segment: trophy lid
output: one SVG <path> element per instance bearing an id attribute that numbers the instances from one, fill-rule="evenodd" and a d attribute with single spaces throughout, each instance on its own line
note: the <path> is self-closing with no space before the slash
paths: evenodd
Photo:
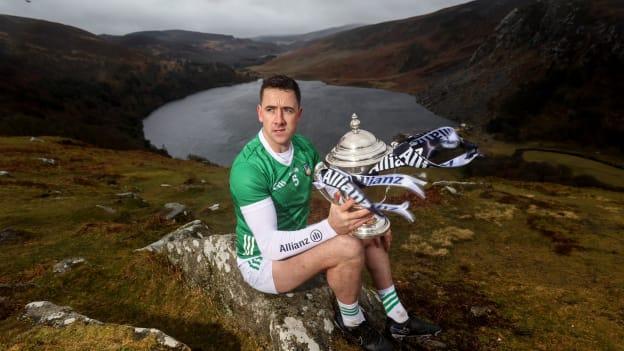
<path id="1" fill-rule="evenodd" d="M 326 157 L 326 161 L 330 164 L 351 173 L 360 174 L 365 173 L 386 155 L 391 151 L 391 148 L 368 131 L 359 128 L 360 122 L 355 112 L 350 123 L 351 131 L 342 136 L 338 143 L 330 152 Z"/>

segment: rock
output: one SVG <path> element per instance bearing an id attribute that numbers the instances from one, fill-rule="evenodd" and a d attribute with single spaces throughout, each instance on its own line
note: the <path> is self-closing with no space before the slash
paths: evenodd
<path id="1" fill-rule="evenodd" d="M 319 276 L 289 294 L 275 295 L 265 294 L 255 290 L 245 283 L 237 267 L 234 234 L 213 235 L 201 221 L 197 220 L 187 224 L 140 250 L 163 253 L 171 263 L 182 270 L 189 285 L 200 288 L 224 309 L 222 313 L 236 325 L 250 333 L 255 339 L 268 344 L 265 348 L 275 350 L 325 350 L 329 349 L 331 335 L 334 329 L 333 318 L 333 310 L 334 296 L 323 277 Z M 380 328 L 384 319 L 383 309 L 375 292 L 364 288 L 359 299 L 361 304 L 371 317 L 371 322 Z"/>
<path id="2" fill-rule="evenodd" d="M 448 185 L 443 188 L 451 194 L 454 195 L 458 195 L 458 191 L 454 188 L 450 186 L 448 186 Z"/>
<path id="3" fill-rule="evenodd" d="M 204 189 L 204 185 L 200 184 L 185 184 L 181 186 L 181 190 L 183 191 L 202 190 Z"/>
<path id="4" fill-rule="evenodd" d="M 158 346 L 150 349 L 158 349 L 186 351 L 190 351 L 189 347 L 157 329 L 151 328 L 138 328 L 126 325 L 106 324 L 73 311 L 70 307 L 64 306 L 58 306 L 48 301 L 36 301 L 26 305 L 23 313 L 21 319 L 30 321 L 35 324 L 48 326 L 56 328 L 62 328 L 71 325 L 76 324 L 100 326 L 116 326 L 131 332 L 135 339 L 141 340 L 151 335 L 155 336 Z"/>
<path id="5" fill-rule="evenodd" d="M 165 219 L 169 220 L 173 219 L 179 215 L 183 213 L 184 215 L 188 214 L 186 212 L 186 206 L 182 204 L 178 203 L 168 203 L 164 205 L 165 208 L 171 210 L 170 212 L 165 215 Z"/>
<path id="6" fill-rule="evenodd" d="M 136 337 L 140 339 L 147 337 L 151 334 L 155 335 L 160 345 L 172 350 L 190 350 L 190 348 L 184 344 L 178 341 L 172 337 L 157 329 L 153 328 L 134 328 L 134 332 Z"/>
<path id="7" fill-rule="evenodd" d="M 140 200 L 142 200 L 142 198 L 137 194 L 133 192 L 125 192 L 123 193 L 119 193 L 115 194 L 117 197 L 122 198 L 130 198 Z"/>
<path id="8" fill-rule="evenodd" d="M 39 138 L 37 138 L 33 136 L 33 137 L 30 138 L 30 142 L 44 142 L 44 140 Z"/>
<path id="9" fill-rule="evenodd" d="M 174 231 L 166 235 L 159 240 L 149 245 L 134 251 L 147 251 L 157 253 L 163 253 L 165 250 L 165 246 L 170 242 L 175 242 L 180 240 L 190 235 L 196 235 L 199 239 L 203 239 L 203 233 L 210 233 L 210 229 L 204 224 L 199 220 L 195 220 L 180 227 Z"/>
<path id="10" fill-rule="evenodd" d="M 473 306 L 470 308 L 470 312 L 473 317 L 479 319 L 487 316 L 492 313 L 492 309 L 490 307 L 486 306 Z"/>
<path id="11" fill-rule="evenodd" d="M 23 231 L 10 228 L 5 228 L 0 231 L 0 244 L 12 244 L 27 241 L 31 237 L 30 233 Z"/>
<path id="12" fill-rule="evenodd" d="M 163 183 L 165 184 L 160 184 L 161 187 L 171 187 L 171 185 L 169 184 Z"/>
<path id="13" fill-rule="evenodd" d="M 487 188 L 491 185 L 484 183 L 453 181 L 437 181 L 432 183 L 432 186 L 436 186 L 445 188 L 448 187 L 453 189 L 447 189 L 451 194 L 454 189 L 457 193 L 458 188 L 461 191 L 466 190 L 470 190 L 478 188 Z"/>
<path id="14" fill-rule="evenodd" d="M 220 204 L 216 203 L 208 207 L 211 211 L 215 211 L 219 209 L 220 208 Z"/>
<path id="15" fill-rule="evenodd" d="M 116 212 L 116 210 L 112 208 L 102 205 L 96 205 L 96 207 L 101 209 L 110 214 L 115 214 Z"/>
<path id="16" fill-rule="evenodd" d="M 10 176 L 10 173 L 7 171 L 0 171 L 0 176 Z"/>
<path id="17" fill-rule="evenodd" d="M 58 306 L 48 301 L 37 301 L 29 303 L 25 306 L 25 310 L 21 317 L 22 319 L 29 320 L 36 324 L 45 325 L 55 327 L 62 327 L 77 322 L 85 324 L 93 324 L 102 325 L 103 323 L 99 321 L 74 312 L 70 307 L 64 306 Z"/>
<path id="18" fill-rule="evenodd" d="M 53 272 L 58 273 L 64 273 L 68 271 L 73 267 L 80 264 L 87 262 L 84 258 L 80 257 L 75 257 L 73 258 L 68 258 L 61 261 L 54 265 L 53 270 Z"/>
<path id="19" fill-rule="evenodd" d="M 54 165 L 56 164 L 56 160 L 52 159 L 45 158 L 41 157 L 37 158 L 35 158 L 41 161 L 46 164 L 50 165 Z"/>

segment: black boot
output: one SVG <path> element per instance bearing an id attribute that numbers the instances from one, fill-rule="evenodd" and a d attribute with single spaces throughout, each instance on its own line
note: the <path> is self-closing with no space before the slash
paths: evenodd
<path id="1" fill-rule="evenodd" d="M 365 350 L 370 351 L 389 351 L 393 350 L 392 344 L 389 340 L 376 330 L 365 320 L 357 326 L 353 327 L 348 327 L 344 325 L 341 314 L 338 311 L 335 315 L 334 321 L 337 327 L 341 330 L 343 334 L 349 341 L 359 345 Z"/>
<path id="2" fill-rule="evenodd" d="M 385 330 L 386 334 L 396 339 L 400 340 L 406 337 L 423 337 L 436 336 L 441 332 L 441 328 L 437 325 L 433 324 L 421 319 L 415 317 L 411 317 L 406 321 L 402 323 L 399 323 L 388 317 L 386 321 Z"/>

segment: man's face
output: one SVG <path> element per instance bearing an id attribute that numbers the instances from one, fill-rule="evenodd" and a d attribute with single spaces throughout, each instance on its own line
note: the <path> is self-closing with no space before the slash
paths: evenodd
<path id="1" fill-rule="evenodd" d="M 298 121 L 302 113 L 302 109 L 300 108 L 294 91 L 290 90 L 283 90 L 275 88 L 266 88 L 263 92 L 262 99 L 257 108 L 258 117 L 263 126 L 263 133 L 272 148 L 275 152 L 283 152 L 287 150 L 291 139 L 295 132 Z"/>

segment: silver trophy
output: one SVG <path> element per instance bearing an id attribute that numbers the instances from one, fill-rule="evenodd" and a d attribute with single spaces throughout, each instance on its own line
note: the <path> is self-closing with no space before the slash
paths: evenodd
<path id="1" fill-rule="evenodd" d="M 360 122 L 355 112 L 352 116 L 350 124 L 351 130 L 342 136 L 339 141 L 325 157 L 326 164 L 321 162 L 315 166 L 315 178 L 319 177 L 319 174 L 329 166 L 343 171 L 348 174 L 355 175 L 364 175 L 385 156 L 393 150 L 382 141 L 369 132 L 360 128 Z M 390 228 L 390 222 L 386 216 L 374 214 L 372 220 L 358 228 L 353 235 L 361 239 L 371 238 L 382 235 Z M 331 202 L 338 204 L 342 204 L 349 197 L 357 196 L 359 194 L 348 193 L 339 190 L 341 196 L 336 200 L 336 192 L 330 188 L 326 187 L 318 189 L 324 197 Z M 373 196 L 380 194 L 379 188 L 374 190 L 367 190 L 367 196 Z M 385 196 L 385 191 L 381 192 Z"/>
<path id="2" fill-rule="evenodd" d="M 393 143 L 391 148 L 369 132 L 360 128 L 360 122 L 354 113 L 350 125 L 351 131 L 345 134 L 325 158 L 325 162 L 320 162 L 315 166 L 314 184 L 324 197 L 333 203 L 342 204 L 348 198 L 354 199 L 355 207 L 369 209 L 373 214 L 371 221 L 357 229 L 353 235 L 362 239 L 383 235 L 390 228 L 390 222 L 383 212 L 393 213 L 401 216 L 410 222 L 414 222 L 414 216 L 409 210 L 409 200 L 399 204 L 386 203 L 386 196 L 390 187 L 397 187 L 406 189 L 424 199 L 426 195 L 424 189 L 427 184 L 426 180 L 404 174 L 381 172 L 403 167 L 424 168 L 455 168 L 465 166 L 481 155 L 476 145 L 461 138 L 452 127 L 441 127 L 413 136 L 407 136 L 403 141 Z M 432 159 L 439 150 L 454 150 L 461 147 L 465 152 L 443 162 Z"/>

